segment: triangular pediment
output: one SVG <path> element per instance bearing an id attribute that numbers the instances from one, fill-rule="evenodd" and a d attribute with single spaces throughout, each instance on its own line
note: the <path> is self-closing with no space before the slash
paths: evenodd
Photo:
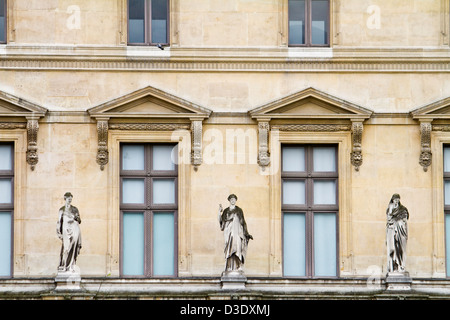
<path id="1" fill-rule="evenodd" d="M 280 119 L 284 118 L 295 119 L 365 119 L 370 118 L 372 111 L 361 107 L 357 105 L 333 96 L 325 93 L 313 88 L 309 88 L 304 90 L 287 96 L 254 109 L 249 112 L 252 118 L 261 119 Z"/>
<path id="2" fill-rule="evenodd" d="M 450 97 L 445 98 L 426 105 L 416 109 L 411 112 L 412 117 L 415 119 L 423 119 L 423 120 L 427 119 L 431 120 L 438 119 L 450 119 Z"/>
<path id="3" fill-rule="evenodd" d="M 4 92 L 0 91 L 0 117 L 43 117 L 48 110 L 36 104 L 15 96 L 11 94 Z"/>
<path id="4" fill-rule="evenodd" d="M 120 118 L 188 118 L 190 119 L 197 118 L 201 119 L 209 117 L 211 111 L 205 108 L 175 96 L 171 94 L 149 86 L 145 88 L 135 91 L 95 107 L 88 110 L 91 116 L 95 117 Z"/>

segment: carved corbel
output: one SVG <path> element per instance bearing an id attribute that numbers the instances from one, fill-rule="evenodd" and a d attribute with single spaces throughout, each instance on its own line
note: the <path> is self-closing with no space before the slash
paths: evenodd
<path id="1" fill-rule="evenodd" d="M 355 170 L 359 172 L 359 168 L 362 164 L 363 160 L 361 142 L 362 141 L 363 125 L 362 121 L 353 121 L 352 124 L 352 143 L 351 162 L 354 167 L 355 165 Z"/>
<path id="2" fill-rule="evenodd" d="M 422 169 L 426 172 L 431 164 L 432 160 L 431 145 L 431 134 L 432 128 L 431 121 L 420 121 L 420 126 L 421 148 L 421 152 L 419 160 L 419 164 L 424 168 Z"/>
<path id="3" fill-rule="evenodd" d="M 34 117 L 31 117 L 27 118 L 27 144 L 26 159 L 27 163 L 31 166 L 31 170 L 34 170 L 36 165 L 38 162 L 38 156 L 37 149 L 38 151 L 37 142 L 37 138 L 39 127 L 38 118 Z"/>
<path id="4" fill-rule="evenodd" d="M 262 168 L 263 171 L 270 163 L 270 155 L 269 151 L 268 140 L 270 128 L 269 122 L 267 121 L 258 121 L 258 137 L 259 141 L 258 152 L 258 160 L 257 158 L 258 163 Z"/>
<path id="5" fill-rule="evenodd" d="M 199 166 L 202 164 L 202 120 L 192 120 L 191 125 L 191 163 L 194 167 L 194 170 L 197 171 Z"/>
<path id="6" fill-rule="evenodd" d="M 96 160 L 99 165 L 101 170 L 104 170 L 105 165 L 108 163 L 109 154 L 108 149 L 108 119 L 106 118 L 98 118 L 97 121 L 98 144 L 98 147 Z"/>

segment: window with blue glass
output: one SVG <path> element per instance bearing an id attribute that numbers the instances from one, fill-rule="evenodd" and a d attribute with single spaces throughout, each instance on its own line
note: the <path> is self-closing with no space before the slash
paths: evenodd
<path id="1" fill-rule="evenodd" d="M 283 276 L 288 277 L 336 277 L 338 264 L 338 239 L 337 234 L 338 218 L 338 186 L 337 145 L 295 145 L 287 144 L 282 146 L 282 191 L 283 255 Z"/>
<path id="2" fill-rule="evenodd" d="M 12 143 L 0 143 L 0 277 L 12 277 L 13 235 L 14 191 L 14 148 Z"/>
<path id="3" fill-rule="evenodd" d="M 133 45 L 169 45 L 169 0 L 128 0 L 128 44 Z"/>
<path id="4" fill-rule="evenodd" d="M 130 276 L 152 277 L 177 276 L 177 216 L 178 208 L 177 193 L 178 169 L 176 164 L 177 150 L 176 145 L 168 144 L 121 144 L 121 198 L 120 202 L 121 212 L 121 275 L 125 277 Z"/>
<path id="5" fill-rule="evenodd" d="M 7 15 L 6 16 L 7 1 L 5 0 L 0 0 L 0 44 L 2 43 L 6 43 L 6 37 L 7 23 L 6 19 Z"/>
<path id="6" fill-rule="evenodd" d="M 288 21 L 289 45 L 292 46 L 329 46 L 330 20 L 330 7 L 329 0 L 288 0 L 288 13 L 289 17 Z"/>
<path id="7" fill-rule="evenodd" d="M 444 159 L 444 174 L 443 172 L 444 178 L 444 215 L 445 237 L 446 259 L 446 271 L 447 277 L 450 277 L 450 145 L 444 145 L 444 151 L 443 149 Z"/>

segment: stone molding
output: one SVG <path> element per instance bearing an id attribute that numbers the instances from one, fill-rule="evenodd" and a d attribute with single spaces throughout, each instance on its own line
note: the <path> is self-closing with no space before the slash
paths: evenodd
<path id="1" fill-rule="evenodd" d="M 0 60 L 0 70 L 66 70 L 89 71 L 154 71 L 175 72 L 188 70 L 192 71 L 215 72 L 314 72 L 371 72 L 375 73 L 394 72 L 404 73 L 409 72 L 433 72 L 445 73 L 450 72 L 450 59 L 403 61 L 376 59 L 361 60 L 335 59 L 288 58 L 282 59 L 251 59 L 254 61 L 248 61 L 244 58 L 240 60 L 222 59 L 221 58 L 202 60 L 195 58 L 164 58 L 160 57 L 150 58 L 137 57 L 133 59 L 126 57 L 117 59 L 104 57 L 98 58 L 81 57 L 76 59 L 70 58 L 55 58 L 30 56 L 29 59 L 23 58 L 6 58 Z"/>
<path id="2" fill-rule="evenodd" d="M 270 164 L 270 157 L 268 144 L 270 132 L 274 130 L 290 132 L 329 132 L 352 131 L 352 140 L 351 163 L 357 172 L 362 164 L 362 148 L 361 144 L 363 129 L 363 122 L 371 117 L 372 111 L 361 107 L 311 87 L 284 97 L 249 111 L 249 115 L 258 122 L 259 137 L 258 156 L 258 163 L 263 170 Z M 270 128 L 270 121 L 277 120 L 283 123 L 274 124 Z"/>
<path id="3" fill-rule="evenodd" d="M 432 134 L 433 131 L 440 131 L 445 132 L 450 131 L 450 96 L 442 99 L 438 100 L 416 109 L 410 112 L 411 117 L 418 121 L 420 125 L 421 151 L 419 159 L 419 164 L 423 167 L 423 171 L 427 171 L 429 166 L 432 164 L 432 150 L 431 152 Z"/>
<path id="4" fill-rule="evenodd" d="M 38 162 L 38 147 L 37 140 L 39 128 L 39 119 L 45 116 L 48 110 L 44 108 L 26 100 L 2 91 L 0 91 L 0 107 L 3 107 L 0 113 L 0 117 L 7 119 L 0 123 L 0 129 L 10 130 L 21 129 L 26 129 L 27 135 L 27 142 L 26 161 L 30 166 L 31 170 L 34 170 Z M 23 121 L 25 117 L 26 123 L 23 123 Z"/>
<path id="5" fill-rule="evenodd" d="M 102 171 L 108 162 L 108 130 L 162 131 L 190 130 L 192 135 L 191 140 L 191 163 L 196 171 L 202 162 L 202 124 L 203 120 L 209 117 L 212 111 L 188 101 L 175 96 L 169 93 L 153 87 L 148 86 L 89 109 L 88 114 L 97 121 L 98 141 L 97 161 Z M 123 122 L 115 123 L 111 120 L 120 121 L 137 121 L 135 122 Z"/>

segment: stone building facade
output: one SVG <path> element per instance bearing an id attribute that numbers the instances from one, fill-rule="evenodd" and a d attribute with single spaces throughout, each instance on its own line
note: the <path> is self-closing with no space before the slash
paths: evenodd
<path id="1" fill-rule="evenodd" d="M 71 192 L 81 217 L 82 247 L 77 263 L 81 275 L 79 297 L 228 297 L 219 279 L 224 267 L 223 238 L 217 218 L 219 203 L 226 207 L 228 194 L 236 193 L 251 235 L 244 268 L 247 281 L 239 294 L 269 298 L 300 297 L 392 297 L 386 285 L 386 209 L 392 194 L 397 193 L 409 211 L 406 267 L 412 280 L 404 296 L 450 297 L 450 185 L 450 54 L 449 31 L 450 5 L 448 0 L 141 0 L 55 1 L 0 0 L 0 230 L 0 297 L 58 297 L 55 286 L 61 243 L 56 234 L 56 223 L 65 192 Z"/>

